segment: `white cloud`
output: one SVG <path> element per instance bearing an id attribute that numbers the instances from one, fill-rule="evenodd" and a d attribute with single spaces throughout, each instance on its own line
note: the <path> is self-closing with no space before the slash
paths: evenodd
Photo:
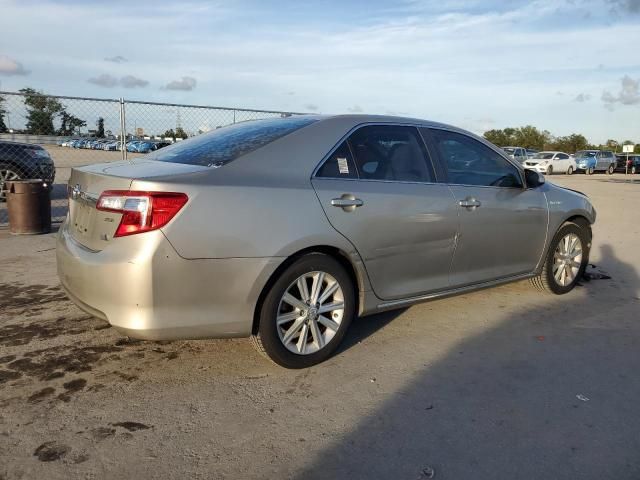
<path id="1" fill-rule="evenodd" d="M 316 111 L 320 108 L 315 104 L 309 103 L 304 105 L 304 109 L 307 110 L 312 111 Z"/>
<path id="2" fill-rule="evenodd" d="M 24 68 L 22 64 L 14 59 L 9 57 L 5 55 L 0 55 L 0 74 L 5 75 L 28 75 L 30 72 Z"/>
<path id="3" fill-rule="evenodd" d="M 108 74 L 102 74 L 96 77 L 89 78 L 87 82 L 101 87 L 112 88 L 118 85 L 122 86 L 124 88 L 129 88 L 146 87 L 149 83 L 149 82 L 131 75 L 125 75 L 119 79 L 112 75 Z"/>
<path id="4" fill-rule="evenodd" d="M 640 104 L 640 80 L 635 80 L 626 74 L 621 80 L 621 88 L 618 94 L 614 95 L 608 90 L 603 91 L 601 98 L 607 108 L 611 110 L 613 109 L 614 104 L 618 103 L 624 105 L 635 105 Z"/>
<path id="5" fill-rule="evenodd" d="M 347 111 L 351 113 L 360 113 L 364 111 L 360 105 L 353 105 L 353 106 L 348 108 Z"/>
<path id="6" fill-rule="evenodd" d="M 102 74 L 98 76 L 90 78 L 87 81 L 92 84 L 103 87 L 110 88 L 116 86 L 118 82 L 117 78 L 111 75 L 107 74 Z"/>
<path id="7" fill-rule="evenodd" d="M 574 101 L 581 103 L 583 103 L 591 99 L 591 95 L 589 94 L 583 93 L 579 93 L 574 99 Z"/>
<path id="8" fill-rule="evenodd" d="M 120 80 L 120 84 L 125 88 L 146 87 L 149 83 L 148 81 L 141 79 L 131 75 L 125 75 Z"/>
<path id="9" fill-rule="evenodd" d="M 119 55 L 115 55 L 117 56 L 103 58 L 105 61 L 115 63 L 124 63 L 128 61 L 125 57 Z"/>
<path id="10" fill-rule="evenodd" d="M 196 86 L 197 82 L 195 78 L 188 76 L 184 76 L 179 80 L 175 80 L 168 83 L 164 88 L 167 90 L 172 90 L 189 91 L 193 90 Z"/>

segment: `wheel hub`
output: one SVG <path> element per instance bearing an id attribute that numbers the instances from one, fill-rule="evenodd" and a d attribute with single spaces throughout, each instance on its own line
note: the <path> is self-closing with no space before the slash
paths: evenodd
<path id="1" fill-rule="evenodd" d="M 333 276 L 326 272 L 318 271 L 313 271 L 303 274 L 290 284 L 281 299 L 276 320 L 279 338 L 288 350 L 297 354 L 307 355 L 318 351 L 328 344 L 338 331 L 344 314 L 344 295 L 341 287 Z"/>

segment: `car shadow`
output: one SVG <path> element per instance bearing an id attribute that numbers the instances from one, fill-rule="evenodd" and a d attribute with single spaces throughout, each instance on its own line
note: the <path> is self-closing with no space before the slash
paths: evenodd
<path id="1" fill-rule="evenodd" d="M 336 352 L 337 355 L 343 353 L 383 328 L 407 310 L 407 308 L 389 311 L 363 317 L 358 317 L 354 319 Z"/>
<path id="2" fill-rule="evenodd" d="M 610 245 L 601 246 L 600 268 L 612 274 L 612 280 L 592 280 L 565 296 L 543 296 L 508 288 L 495 296 L 515 295 L 520 309 L 499 321 L 500 309 L 485 308 L 476 314 L 473 300 L 466 304 L 464 315 L 489 315 L 497 320 L 487 327 L 450 326 L 461 337 L 442 355 L 415 370 L 400 370 L 407 382 L 404 387 L 381 386 L 379 393 L 372 387 L 370 398 L 361 401 L 360 411 L 365 412 L 349 430 L 333 437 L 293 478 L 302 479 L 493 479 L 640 479 L 640 417 L 638 413 L 640 354 L 638 268 L 616 258 Z M 353 342 L 376 331 L 395 318 L 391 313 L 360 319 L 348 341 Z M 434 340 L 422 343 L 407 333 L 406 348 L 427 359 Z M 439 341 L 444 333 L 429 326 L 422 332 Z M 482 292 L 468 296 L 480 303 Z M 380 370 L 380 365 L 370 364 L 365 369 Z M 386 399 L 377 405 L 375 398 Z M 363 325 L 372 320 L 371 328 Z"/>

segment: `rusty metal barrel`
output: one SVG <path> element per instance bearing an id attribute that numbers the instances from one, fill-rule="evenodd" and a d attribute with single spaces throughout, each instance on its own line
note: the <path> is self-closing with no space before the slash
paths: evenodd
<path id="1" fill-rule="evenodd" d="M 17 180 L 8 182 L 7 195 L 7 206 L 8 212 L 10 233 L 15 234 L 39 234 L 51 232 L 51 210 L 50 187 L 42 180 Z"/>

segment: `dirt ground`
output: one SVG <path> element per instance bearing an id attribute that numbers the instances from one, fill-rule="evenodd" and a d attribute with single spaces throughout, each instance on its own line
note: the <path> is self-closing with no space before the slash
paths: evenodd
<path id="1" fill-rule="evenodd" d="M 554 176 L 549 180 L 589 193 L 598 211 L 590 271 L 612 277 L 584 281 L 572 293 L 561 297 L 542 295 L 523 282 L 356 320 L 336 357 L 321 365 L 304 371 L 288 371 L 272 365 L 256 353 L 246 339 L 181 342 L 129 342 L 104 322 L 83 313 L 64 298 L 55 273 L 55 236 L 15 237 L 0 231 L 0 479 L 135 478 L 181 479 L 185 478 L 522 479 L 640 479 L 640 353 L 640 215 L 640 174 L 633 181 L 619 175 Z"/>

